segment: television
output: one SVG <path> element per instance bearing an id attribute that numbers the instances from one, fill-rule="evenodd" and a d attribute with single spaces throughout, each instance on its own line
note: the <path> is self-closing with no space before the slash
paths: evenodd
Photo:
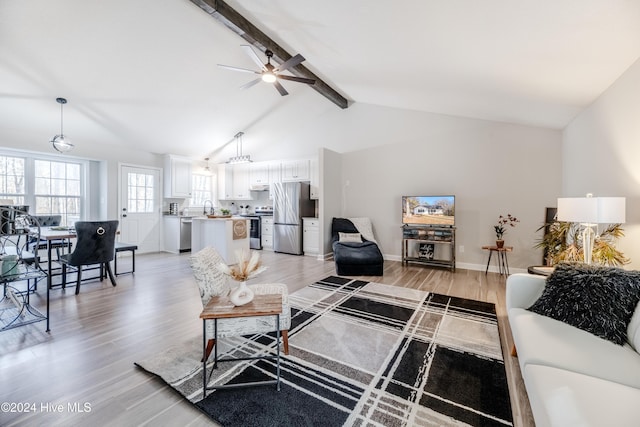
<path id="1" fill-rule="evenodd" d="M 402 224 L 407 225 L 438 226 L 448 226 L 453 227 L 455 224 L 455 196 L 449 195 L 447 196 L 402 196 Z"/>

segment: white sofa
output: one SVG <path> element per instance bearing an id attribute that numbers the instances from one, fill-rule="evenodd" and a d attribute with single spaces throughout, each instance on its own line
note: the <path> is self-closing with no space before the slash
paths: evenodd
<path id="1" fill-rule="evenodd" d="M 506 305 L 519 363 L 537 427 L 554 426 L 617 426 L 640 426 L 640 324 L 640 304 L 636 309 L 627 330 L 628 343 L 618 345 L 565 323 L 527 310 L 543 293 L 546 277 L 527 274 L 515 274 L 508 277 L 506 292 Z"/>

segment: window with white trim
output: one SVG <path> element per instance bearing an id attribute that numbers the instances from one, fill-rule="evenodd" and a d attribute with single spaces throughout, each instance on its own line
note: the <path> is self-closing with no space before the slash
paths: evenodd
<path id="1" fill-rule="evenodd" d="M 213 185 L 213 180 L 211 175 L 205 174 L 192 174 L 192 194 L 190 202 L 190 206 L 204 206 L 204 202 L 208 200 L 213 201 L 214 200 Z"/>
<path id="2" fill-rule="evenodd" d="M 24 204 L 25 196 L 25 159 L 20 157 L 6 156 L 0 156 L 0 199 L 12 200 L 13 204 L 20 205 Z"/>
<path id="3" fill-rule="evenodd" d="M 35 159 L 34 164 L 34 196 L 35 207 L 29 211 L 37 215 L 62 215 L 61 225 L 72 225 L 80 219 L 81 199 L 82 194 L 81 185 L 81 165 L 78 163 L 58 161 L 54 161 Z"/>

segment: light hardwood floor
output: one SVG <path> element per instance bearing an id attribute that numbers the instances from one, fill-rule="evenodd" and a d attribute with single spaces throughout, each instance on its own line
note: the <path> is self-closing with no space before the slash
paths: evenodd
<path id="1" fill-rule="evenodd" d="M 136 275 L 120 275 L 115 289 L 108 280 L 85 283 L 77 297 L 73 288 L 51 290 L 51 332 L 46 334 L 44 322 L 0 333 L 0 402 L 14 402 L 19 410 L 24 403 L 35 412 L 21 413 L 0 412 L 0 426 L 138 426 L 143 425 L 166 426 L 201 426 L 213 425 L 210 420 L 160 381 L 134 366 L 134 362 L 200 334 L 201 324 L 198 316 L 202 308 L 189 263 L 189 254 L 161 254 L 137 255 Z M 512 339 L 505 311 L 505 278 L 494 273 L 458 269 L 454 274 L 447 270 L 403 265 L 399 262 L 385 261 L 384 277 L 359 277 L 367 280 L 489 302 L 496 304 L 503 350 L 516 426 L 530 427 L 534 424 L 517 360 L 509 355 Z M 333 261 L 320 261 L 310 257 L 286 255 L 263 251 L 263 262 L 270 267 L 253 282 L 281 282 L 287 284 L 291 292 L 335 273 Z M 35 306 L 43 303 L 43 297 L 34 296 Z M 123 259 L 121 268 L 125 269 L 129 260 Z M 40 294 L 45 295 L 41 285 Z"/>

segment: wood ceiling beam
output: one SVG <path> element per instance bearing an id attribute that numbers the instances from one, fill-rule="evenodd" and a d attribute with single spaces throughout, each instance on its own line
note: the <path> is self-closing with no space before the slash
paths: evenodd
<path id="1" fill-rule="evenodd" d="M 291 58 L 292 56 L 259 29 L 222 0 L 190 0 L 192 2 L 214 18 L 222 23 L 249 43 L 264 53 L 268 49 L 272 51 L 274 55 L 273 57 L 278 63 L 282 63 Z M 287 70 L 296 76 L 313 79 L 316 81 L 314 85 L 309 85 L 318 92 L 343 109 L 348 108 L 348 102 L 349 101 L 303 65 L 300 64 Z"/>

